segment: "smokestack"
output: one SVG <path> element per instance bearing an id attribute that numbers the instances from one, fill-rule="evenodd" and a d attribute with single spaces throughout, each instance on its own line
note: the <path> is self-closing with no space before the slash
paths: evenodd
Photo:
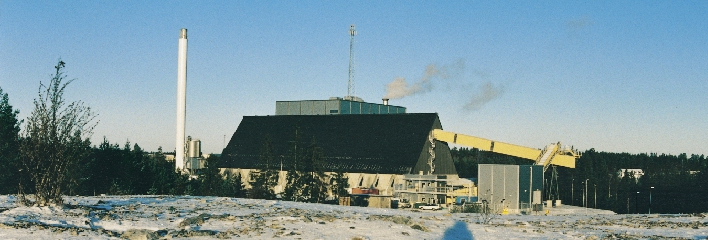
<path id="1" fill-rule="evenodd" d="M 187 29 L 181 29 L 178 45 L 178 63 L 177 86 L 177 103 L 176 126 L 176 146 L 175 163 L 176 171 L 180 172 L 184 172 L 185 148 L 186 103 L 187 59 Z"/>
<path id="2" fill-rule="evenodd" d="M 388 105 L 389 98 L 388 100 L 388 98 L 384 98 L 382 99 L 383 101 L 383 105 Z"/>

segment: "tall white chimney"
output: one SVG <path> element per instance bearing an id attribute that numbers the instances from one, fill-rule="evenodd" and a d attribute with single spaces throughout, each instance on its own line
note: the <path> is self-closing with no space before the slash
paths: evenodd
<path id="1" fill-rule="evenodd" d="M 187 29 L 181 29 L 178 45 L 178 63 L 177 86 L 177 102 L 176 125 L 176 147 L 175 163 L 176 171 L 183 172 L 185 165 L 185 138 L 186 106 L 186 92 L 187 70 Z"/>

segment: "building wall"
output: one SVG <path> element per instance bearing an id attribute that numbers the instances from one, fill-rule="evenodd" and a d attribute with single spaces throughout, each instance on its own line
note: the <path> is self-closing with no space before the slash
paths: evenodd
<path id="1" fill-rule="evenodd" d="M 382 196 L 371 195 L 368 199 L 368 207 L 381 208 L 391 208 L 391 196 Z"/>
<path id="2" fill-rule="evenodd" d="M 379 194 L 384 195 L 393 195 L 393 189 L 392 185 L 397 184 L 401 184 L 404 182 L 403 175 L 389 174 L 378 174 L 356 173 L 346 173 L 344 174 L 348 179 L 349 187 L 349 191 L 351 194 L 351 188 L 375 188 L 379 190 Z M 233 176 L 238 175 L 242 176 L 242 180 L 245 188 L 250 190 L 253 179 L 251 177 L 251 172 L 258 171 L 254 169 L 221 168 L 220 171 L 223 176 Z M 274 188 L 274 192 L 278 194 L 283 192 L 287 183 L 287 171 L 279 171 L 279 177 L 277 186 Z M 332 177 L 337 174 L 334 172 L 326 172 L 324 173 L 330 177 L 325 181 L 330 181 Z"/>
<path id="3" fill-rule="evenodd" d="M 393 195 L 394 184 L 401 184 L 404 182 L 403 175 L 393 174 L 380 174 L 358 173 L 344 173 L 348 177 L 348 181 L 350 188 L 375 188 L 379 190 L 380 194 L 385 195 Z"/>
<path id="4" fill-rule="evenodd" d="M 414 193 L 401 193 L 400 196 L 403 199 L 407 199 L 409 200 L 411 204 L 416 203 L 442 204 L 446 204 L 445 196 L 443 195 L 436 194 Z"/>
<path id="5" fill-rule="evenodd" d="M 478 178 L 479 184 L 478 194 L 480 202 L 485 200 L 489 203 L 494 204 L 500 204 L 504 207 L 510 209 L 519 209 L 519 165 L 479 164 L 478 173 Z"/>
<path id="6" fill-rule="evenodd" d="M 275 115 L 319 115 L 342 114 L 399 114 L 406 113 L 406 109 L 405 107 L 362 102 L 337 99 L 331 100 L 314 100 L 292 101 L 277 101 Z"/>
<path id="7" fill-rule="evenodd" d="M 533 203 L 533 191 L 537 190 L 542 191 L 543 189 L 543 166 L 533 165 L 521 165 L 519 173 L 519 199 L 520 203 L 526 204 Z M 536 203 L 539 204 L 540 202 Z"/>

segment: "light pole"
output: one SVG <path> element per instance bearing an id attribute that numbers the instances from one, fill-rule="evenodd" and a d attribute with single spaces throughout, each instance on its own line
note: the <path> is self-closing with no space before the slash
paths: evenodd
<path id="1" fill-rule="evenodd" d="M 651 194 L 653 189 L 654 189 L 653 185 L 651 188 L 650 186 L 650 190 L 649 203 L 649 214 L 651 214 L 652 198 L 652 194 Z"/>
<path id="2" fill-rule="evenodd" d="M 571 187 L 571 205 L 574 205 L 574 178 L 572 178 Z"/>
<path id="3" fill-rule="evenodd" d="M 594 184 L 594 208 L 598 209 L 597 208 L 597 203 L 596 199 L 597 201 L 596 196 L 597 196 L 596 193 L 596 184 Z"/>
<path id="4" fill-rule="evenodd" d="M 582 184 L 581 188 L 582 198 L 581 206 L 585 207 L 585 193 L 584 188 L 585 182 L 583 181 L 581 181 L 581 186 Z"/>
<path id="5" fill-rule="evenodd" d="M 586 179 L 585 182 L 585 196 L 589 196 L 587 194 L 588 187 L 587 182 L 589 179 Z M 584 201 L 586 202 L 584 203 L 586 208 L 587 208 L 589 197 L 587 197 Z"/>
<path id="6" fill-rule="evenodd" d="M 637 190 L 635 197 L 635 213 L 639 214 L 638 213 L 638 209 L 637 211 L 638 205 L 638 196 L 640 192 L 638 191 Z"/>

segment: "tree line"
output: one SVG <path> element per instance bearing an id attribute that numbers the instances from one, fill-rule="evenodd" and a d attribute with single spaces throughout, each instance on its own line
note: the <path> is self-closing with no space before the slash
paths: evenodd
<path id="1" fill-rule="evenodd" d="M 557 196 L 546 195 L 544 199 L 559 199 L 564 204 L 611 210 L 617 213 L 673 213 L 693 213 L 708 212 L 708 164 L 708 160 L 705 155 L 687 154 L 672 155 L 668 154 L 646 153 L 635 154 L 627 153 L 597 152 L 594 148 L 583 152 L 581 157 L 576 160 L 576 169 L 557 167 L 557 179 L 551 179 L 553 168 L 549 167 L 544 176 L 545 189 L 549 187 L 547 183 L 557 181 Z M 534 164 L 531 161 L 477 149 L 463 148 L 453 148 L 451 151 L 455 165 L 461 178 L 477 178 L 477 164 Z M 644 175 L 634 174 L 633 169 L 639 169 Z"/>
<path id="2" fill-rule="evenodd" d="M 260 199 L 274 199 L 278 198 L 290 201 L 317 203 L 323 203 L 329 200 L 334 200 L 341 196 L 348 196 L 347 188 L 349 188 L 348 179 L 343 172 L 337 172 L 332 175 L 325 174 L 325 155 L 322 149 L 317 144 L 314 138 L 308 144 L 300 140 L 301 132 L 300 128 L 294 128 L 294 139 L 291 144 L 289 152 L 285 160 L 291 162 L 285 176 L 286 184 L 283 191 L 279 196 L 275 194 L 274 189 L 279 181 L 279 171 L 276 165 L 276 160 L 273 152 L 271 136 L 266 136 L 263 141 L 259 156 L 260 168 L 252 173 L 254 180 L 250 189 L 248 197 Z M 332 198 L 328 198 L 331 194 Z"/>
<path id="3" fill-rule="evenodd" d="M 174 162 L 167 161 L 161 147 L 155 152 L 146 152 L 137 144 L 125 143 L 123 147 L 104 138 L 100 144 L 92 146 L 90 138 L 97 123 L 95 112 L 80 101 L 69 102 L 64 99 L 64 92 L 74 79 L 67 79 L 64 72 L 65 62 L 59 59 L 49 83 L 40 83 L 38 95 L 34 102 L 35 108 L 25 122 L 18 119 L 19 110 L 13 109 L 8 96 L 0 89 L 0 167 L 0 194 L 19 194 L 22 202 L 41 206 L 62 204 L 62 195 L 96 195 L 100 194 L 119 195 L 188 195 L 242 197 L 269 199 L 280 199 L 305 202 L 325 202 L 330 192 L 336 197 L 347 195 L 348 180 L 343 173 L 337 173 L 332 176 L 325 174 L 325 154 L 313 138 L 309 144 L 300 140 L 300 129 L 294 129 L 295 139 L 286 160 L 293 163 L 286 175 L 287 183 L 282 194 L 276 196 L 274 189 L 278 183 L 279 174 L 269 138 L 265 138 L 260 156 L 261 168 L 247 176 L 233 175 L 222 175 L 218 167 L 219 156 L 212 155 L 206 159 L 206 168 L 200 170 L 197 176 L 191 176 L 175 171 Z M 23 197 L 29 194 L 35 196 L 34 203 Z M 245 190 L 244 179 L 253 187 Z"/>
<path id="4" fill-rule="evenodd" d="M 62 204 L 62 195 L 131 194 L 152 194 L 238 196 L 244 195 L 240 176 L 222 178 L 217 167 L 217 156 L 206 159 L 207 168 L 195 178 L 175 172 L 174 163 L 165 160 L 165 156 L 160 149 L 155 153 L 147 153 L 136 144 L 125 143 L 123 148 L 104 139 L 98 146 L 92 146 L 90 139 L 94 128 L 98 123 L 95 112 L 80 101 L 67 101 L 64 97 L 64 92 L 74 79 L 67 79 L 64 69 L 66 62 L 59 60 L 48 83 L 40 83 L 37 96 L 34 100 L 34 108 L 26 121 L 18 120 L 19 110 L 13 108 L 6 93 L 0 87 L 0 167 L 0 194 L 18 194 L 21 202 L 42 206 Z M 24 197 L 28 194 L 34 195 L 33 203 Z"/>

